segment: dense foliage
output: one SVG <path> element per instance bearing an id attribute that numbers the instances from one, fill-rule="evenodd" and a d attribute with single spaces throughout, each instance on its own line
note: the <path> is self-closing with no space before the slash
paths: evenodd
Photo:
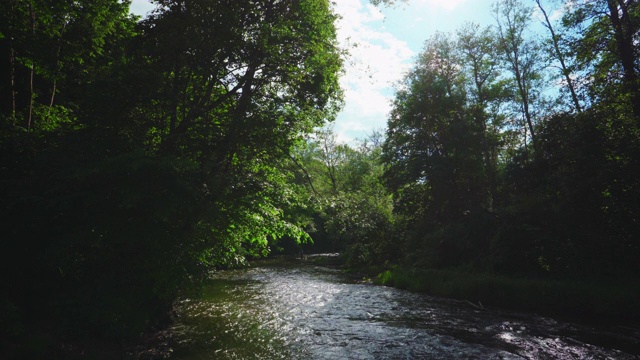
<path id="1" fill-rule="evenodd" d="M 428 40 L 413 70 L 409 72 L 396 95 L 383 148 L 386 183 L 394 195 L 394 207 L 406 261 L 410 264 L 438 268 L 463 268 L 510 274 L 562 277 L 636 277 L 640 273 L 639 180 L 634 174 L 640 164 L 638 94 L 640 6 L 637 1 L 587 1 L 553 10 L 565 12 L 561 23 L 553 23 L 539 0 L 534 4 L 512 0 L 499 0 L 493 8 L 496 25 L 483 30 L 471 23 L 454 35 L 439 34 Z M 531 29 L 534 11 L 533 4 L 539 12 L 548 40 L 540 40 Z"/>
<path id="2" fill-rule="evenodd" d="M 10 0 L 0 4 L 0 51 L 2 55 L 0 91 L 0 213 L 3 223 L 2 280 L 8 290 L 0 296 L 2 343 L 14 349 L 38 332 L 48 334 L 39 348 L 47 348 L 57 337 L 94 336 L 124 339 L 136 336 L 166 314 L 177 295 L 195 286 L 210 270 L 243 262 L 246 256 L 261 256 L 269 251 L 269 243 L 282 236 L 303 241 L 308 238 L 296 217 L 287 214 L 302 201 L 293 187 L 290 152 L 303 136 L 333 118 L 342 98 L 337 79 L 341 66 L 341 53 L 336 45 L 334 16 L 326 0 L 280 1 L 158 0 L 156 10 L 142 22 L 128 14 L 128 3 L 114 0 L 61 2 Z"/>
<path id="3" fill-rule="evenodd" d="M 341 252 L 349 266 L 358 266 L 381 262 L 397 258 L 397 249 L 393 241 L 393 206 L 391 197 L 381 180 L 383 168 L 380 158 L 381 154 L 382 134 L 375 131 L 365 140 L 360 140 L 356 147 L 339 143 L 331 127 L 318 130 L 306 143 L 296 149 L 296 158 L 300 165 L 297 174 L 296 183 L 302 187 L 301 191 L 307 195 L 310 206 L 307 210 L 309 222 L 306 228 L 313 240 L 313 245 L 302 247 L 315 252 Z"/>

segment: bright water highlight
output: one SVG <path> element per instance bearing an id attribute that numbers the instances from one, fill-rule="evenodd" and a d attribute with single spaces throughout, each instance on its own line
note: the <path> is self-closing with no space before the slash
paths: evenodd
<path id="1" fill-rule="evenodd" d="M 531 315 L 475 309 L 464 302 L 432 297 L 396 289 L 357 282 L 335 269 L 300 263 L 262 267 L 217 273 L 201 299 L 186 299 L 179 304 L 177 322 L 173 328 L 174 352 L 172 359 L 190 360 L 197 359 L 619 359 L 640 359 L 634 352 L 638 349 L 637 329 L 598 330 Z"/>

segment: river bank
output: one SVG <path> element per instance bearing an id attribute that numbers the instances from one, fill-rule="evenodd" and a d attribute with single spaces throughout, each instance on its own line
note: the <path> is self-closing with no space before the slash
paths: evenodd
<path id="1" fill-rule="evenodd" d="M 389 264 L 354 267 L 348 267 L 339 256 L 333 255 L 329 257 L 319 256 L 310 257 L 306 260 L 318 265 L 338 268 L 353 276 L 380 285 L 388 286 L 431 295 L 466 301 L 477 308 L 494 307 L 517 311 L 529 312 L 562 318 L 566 320 L 598 325 L 612 325 L 640 327 L 640 279 L 553 279 L 507 276 L 496 274 L 466 271 L 455 269 L 430 269 L 412 268 Z"/>
<path id="2" fill-rule="evenodd" d="M 172 333 L 166 329 L 173 323 L 164 323 L 165 329 L 150 330 L 137 339 L 119 340 L 87 336 L 79 338 L 62 334 L 54 328 L 55 324 L 44 321 L 39 324 L 41 329 L 25 328 L 22 336 L 11 339 L 2 339 L 2 347 L 0 351 L 0 358 L 9 360 L 30 359 L 72 360 L 76 359 L 107 360 L 117 359 L 128 360 L 157 360 L 170 358 L 171 352 L 171 341 Z"/>
<path id="3" fill-rule="evenodd" d="M 608 332 L 603 330 L 602 335 L 603 341 L 616 342 L 622 337 L 627 338 L 625 345 L 630 351 L 640 354 L 640 279 L 552 279 L 511 277 L 502 275 L 454 270 L 408 268 L 390 264 L 349 268 L 337 257 L 324 258 L 320 256 L 308 259 L 313 263 L 324 266 L 330 266 L 342 269 L 356 279 L 424 294 L 462 301 L 472 308 L 483 310 L 498 309 L 536 314 L 604 329 L 612 329 L 616 336 L 608 336 Z"/>
<path id="4" fill-rule="evenodd" d="M 474 273 L 452 270 L 418 269 L 410 269 L 394 267 L 380 272 L 375 279 L 376 283 L 428 294 L 469 301 L 480 308 L 490 306 L 513 310 L 538 313 L 575 321 L 600 324 L 610 324 L 635 325 L 640 324 L 640 312 L 638 308 L 640 301 L 640 282 L 636 280 L 572 280 L 562 279 L 558 280 L 519 278 L 483 273 Z"/>

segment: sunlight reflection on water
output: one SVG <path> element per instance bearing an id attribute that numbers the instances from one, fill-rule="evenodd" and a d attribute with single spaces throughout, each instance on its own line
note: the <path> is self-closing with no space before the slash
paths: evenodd
<path id="1" fill-rule="evenodd" d="M 308 265 L 279 267 L 265 267 L 219 273 L 200 300 L 184 300 L 178 307 L 178 318 L 174 328 L 175 350 L 173 358 L 186 360 L 199 359 L 545 359 L 637 359 L 633 355 L 581 342 L 574 337 L 558 334 L 573 331 L 585 331 L 571 325 L 533 316 L 483 311 L 467 307 L 464 303 L 416 294 L 396 289 L 353 282 L 336 270 Z"/>

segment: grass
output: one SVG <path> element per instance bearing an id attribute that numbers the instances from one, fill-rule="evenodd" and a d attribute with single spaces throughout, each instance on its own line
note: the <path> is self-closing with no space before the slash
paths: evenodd
<path id="1" fill-rule="evenodd" d="M 484 273 L 473 273 L 454 270 L 414 269 L 393 268 L 382 272 L 377 276 L 376 283 L 433 295 L 471 301 L 477 305 L 480 301 L 484 306 L 531 312 L 590 323 L 640 323 L 640 280 L 610 281 L 582 280 L 584 281 L 517 278 Z"/>

